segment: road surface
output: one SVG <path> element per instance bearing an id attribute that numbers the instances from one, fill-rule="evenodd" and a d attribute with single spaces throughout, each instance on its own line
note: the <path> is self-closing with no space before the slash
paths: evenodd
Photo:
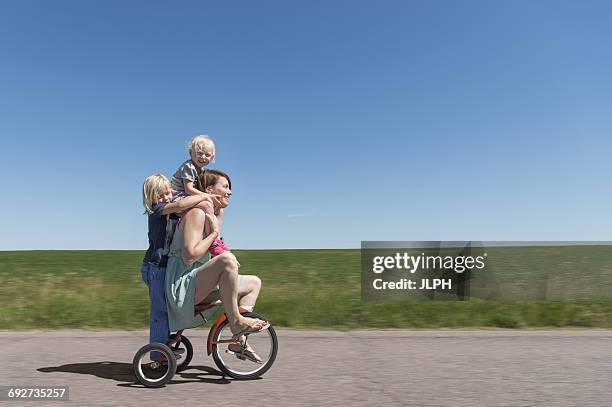
<path id="1" fill-rule="evenodd" d="M 146 342 L 148 331 L 119 332 L 53 331 L 0 332 L 1 346 L 0 385 L 70 385 L 70 401 L 22 401 L 0 402 L 4 405 L 144 406 L 238 406 L 470 406 L 612 406 L 612 330 L 558 331 L 483 330 L 479 331 L 353 331 L 349 332 L 278 330 L 280 349 L 276 363 L 263 379 L 250 381 L 224 380 L 211 359 L 203 353 L 207 331 L 190 329 L 186 334 L 194 344 L 196 354 L 189 369 L 176 375 L 174 380 L 164 388 L 149 389 L 135 383 L 131 365 L 133 353 Z"/>

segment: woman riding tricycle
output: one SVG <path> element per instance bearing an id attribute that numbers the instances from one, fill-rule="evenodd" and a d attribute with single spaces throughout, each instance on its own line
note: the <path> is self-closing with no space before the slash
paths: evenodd
<path id="1" fill-rule="evenodd" d="M 147 386 L 158 387 L 168 382 L 176 370 L 184 370 L 193 356 L 193 348 L 189 340 L 182 335 L 183 329 L 199 326 L 206 322 L 217 310 L 220 302 L 224 307 L 224 312 L 211 327 L 207 343 L 207 353 L 211 355 L 222 372 L 231 377 L 243 379 L 259 377 L 272 366 L 277 352 L 277 340 L 275 332 L 268 322 L 252 312 L 261 288 L 261 282 L 258 277 L 238 274 L 240 265 L 233 253 L 226 251 L 211 258 L 208 250 L 219 234 L 219 226 L 215 215 L 207 212 L 202 206 L 195 206 L 184 212 L 177 226 L 168 253 L 167 266 L 165 272 L 165 292 L 169 330 L 175 332 L 167 343 L 154 342 L 140 349 L 134 359 L 134 368 L 138 380 Z M 214 213 L 228 206 L 231 193 L 231 180 L 227 174 L 214 170 L 205 170 L 193 183 L 197 189 L 216 198 L 211 199 Z M 166 200 L 171 202 L 171 194 L 162 194 L 156 197 L 161 201 Z M 186 354 L 182 355 L 179 349 L 185 349 Z M 177 366 L 177 359 L 184 359 Z"/>

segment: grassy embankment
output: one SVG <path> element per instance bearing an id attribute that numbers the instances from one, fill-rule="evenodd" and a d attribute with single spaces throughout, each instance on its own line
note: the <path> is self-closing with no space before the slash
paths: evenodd
<path id="1" fill-rule="evenodd" d="M 360 250 L 277 250 L 255 251 L 234 251 L 242 264 L 241 273 L 259 275 L 265 286 L 256 309 L 279 327 L 319 328 L 328 329 L 385 328 L 490 327 L 524 328 L 531 327 L 597 327 L 612 328 L 612 300 L 568 301 L 494 301 L 476 300 L 461 302 L 453 301 L 375 302 L 361 301 Z M 146 288 L 141 280 L 139 271 L 142 251 L 34 251 L 30 252 L 0 252 L 0 307 L 0 329 L 61 328 L 145 328 L 148 324 L 148 300 Z M 581 273 L 583 279 L 593 273 L 593 284 L 601 284 L 601 278 L 612 279 L 612 255 L 606 247 L 567 247 L 552 249 L 562 254 L 560 261 L 571 272 Z M 506 248 L 507 261 L 518 254 Z"/>

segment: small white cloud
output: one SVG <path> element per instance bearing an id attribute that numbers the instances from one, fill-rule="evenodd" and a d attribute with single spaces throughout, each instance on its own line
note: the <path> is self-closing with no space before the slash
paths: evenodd
<path id="1" fill-rule="evenodd" d="M 311 216 L 315 215 L 315 211 L 310 211 L 312 212 L 302 213 L 289 214 L 288 213 L 287 218 L 291 218 L 304 217 Z"/>

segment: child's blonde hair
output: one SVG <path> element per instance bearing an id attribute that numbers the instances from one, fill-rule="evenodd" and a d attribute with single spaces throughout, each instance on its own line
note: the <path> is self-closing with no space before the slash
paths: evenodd
<path id="1" fill-rule="evenodd" d="M 188 145 L 188 153 L 190 154 L 195 151 L 200 147 L 206 146 L 210 146 L 212 150 L 211 162 L 214 162 L 215 154 L 215 145 L 212 139 L 207 135 L 197 135 L 191 139 Z"/>
<path id="2" fill-rule="evenodd" d="M 142 191 L 142 195 L 143 205 L 145 209 L 145 214 L 149 214 L 153 213 L 153 207 L 157 202 L 157 200 L 163 188 L 166 187 L 170 188 L 170 182 L 163 174 L 157 173 L 147 177 L 144 181 Z"/>

